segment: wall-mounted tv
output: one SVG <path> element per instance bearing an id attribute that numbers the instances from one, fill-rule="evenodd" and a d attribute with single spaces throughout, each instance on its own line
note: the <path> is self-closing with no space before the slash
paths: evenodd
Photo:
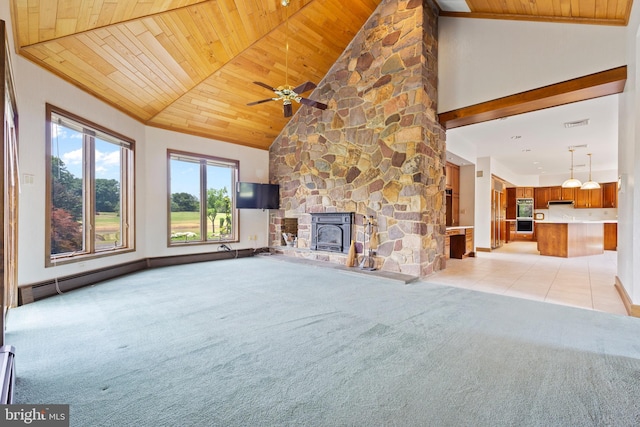
<path id="1" fill-rule="evenodd" d="M 266 184 L 243 182 L 238 182 L 236 188 L 236 208 L 241 209 L 279 209 L 279 184 Z"/>

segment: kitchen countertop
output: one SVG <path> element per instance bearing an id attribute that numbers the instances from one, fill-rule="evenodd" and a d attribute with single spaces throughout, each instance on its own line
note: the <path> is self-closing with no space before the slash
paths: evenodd
<path id="1" fill-rule="evenodd" d="M 458 230 L 463 229 L 474 228 L 474 226 L 448 226 L 447 225 L 446 230 Z"/>
<path id="2" fill-rule="evenodd" d="M 569 224 L 574 223 L 616 223 L 619 221 L 615 220 L 534 220 L 535 223 L 550 223 L 550 224 L 554 223 L 563 224 L 565 223 Z"/>

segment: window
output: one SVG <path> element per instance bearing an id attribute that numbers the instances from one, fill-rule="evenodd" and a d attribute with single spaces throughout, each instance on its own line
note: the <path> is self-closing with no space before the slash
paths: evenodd
<path id="1" fill-rule="evenodd" d="M 238 241 L 238 213 L 233 200 L 239 165 L 238 161 L 168 150 L 169 174 L 169 233 L 168 240 L 170 246 L 198 243 L 218 243 Z"/>
<path id="2" fill-rule="evenodd" d="M 47 207 L 47 228 L 48 232 L 47 247 L 47 266 L 84 259 L 89 256 L 93 257 L 133 250 L 133 167 L 134 141 L 47 104 Z"/>

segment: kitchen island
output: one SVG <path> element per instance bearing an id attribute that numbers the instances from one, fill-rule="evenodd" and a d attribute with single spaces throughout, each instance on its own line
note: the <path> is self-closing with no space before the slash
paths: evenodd
<path id="1" fill-rule="evenodd" d="M 574 222 L 540 221 L 536 221 L 536 227 L 538 250 L 542 255 L 561 257 L 573 257 L 604 254 L 604 223 L 597 221 Z"/>

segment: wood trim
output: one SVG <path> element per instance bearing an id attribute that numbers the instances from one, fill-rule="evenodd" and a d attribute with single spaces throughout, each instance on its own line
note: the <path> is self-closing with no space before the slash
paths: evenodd
<path id="1" fill-rule="evenodd" d="M 473 12 L 463 12 L 441 11 L 439 16 L 459 18 L 489 19 L 498 20 L 527 21 L 573 24 L 601 25 L 612 26 L 626 26 L 628 23 L 630 9 L 626 14 L 626 19 L 610 19 L 596 18 L 574 17 L 553 16 L 535 15 L 512 14 Z"/>
<path id="2" fill-rule="evenodd" d="M 438 120 L 445 129 L 450 129 L 529 112 L 571 103 L 619 93 L 623 92 L 627 76 L 627 65 L 616 68 L 528 91 L 438 114 Z"/>
<path id="3" fill-rule="evenodd" d="M 492 252 L 492 249 L 490 248 L 476 247 L 475 250 L 475 252 Z M 475 257 L 475 254 L 474 255 Z"/>
<path id="4" fill-rule="evenodd" d="M 21 285 L 19 289 L 19 305 L 23 305 L 58 294 L 58 290 L 63 293 L 100 282 L 147 269 L 217 260 L 249 257 L 263 250 L 245 249 L 238 250 L 211 252 L 207 253 L 149 258 L 89 271 L 77 274 L 26 285 Z"/>
<path id="5" fill-rule="evenodd" d="M 631 299 L 627 293 L 618 276 L 615 276 L 615 287 L 619 294 L 626 309 L 628 315 L 634 317 L 640 317 L 640 305 L 634 305 Z"/>

